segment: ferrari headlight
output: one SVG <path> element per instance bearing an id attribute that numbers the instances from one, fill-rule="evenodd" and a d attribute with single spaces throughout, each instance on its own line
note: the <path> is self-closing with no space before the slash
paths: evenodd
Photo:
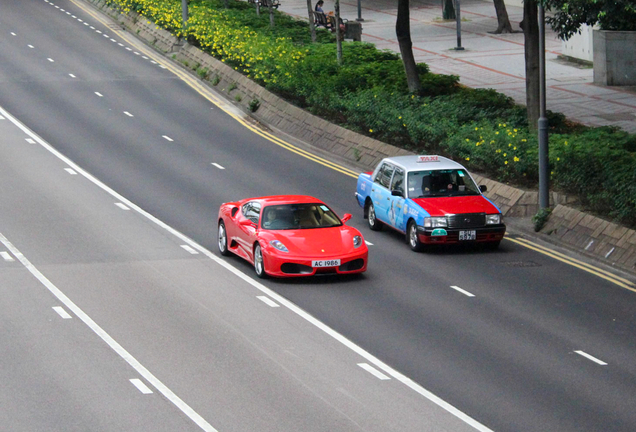
<path id="1" fill-rule="evenodd" d="M 447 227 L 447 218 L 445 217 L 427 217 L 425 218 L 424 219 L 424 227 L 427 228 Z"/>
<path id="2" fill-rule="evenodd" d="M 486 224 L 489 225 L 500 224 L 502 223 L 502 219 L 501 214 L 489 214 L 491 215 L 486 215 Z"/>
<path id="3" fill-rule="evenodd" d="M 280 241 L 278 240 L 272 240 L 271 242 L 270 240 L 270 245 L 274 247 L 276 249 L 282 252 L 289 252 L 285 245 Z"/>
<path id="4" fill-rule="evenodd" d="M 361 236 L 356 235 L 356 236 L 353 237 L 353 240 L 354 248 L 357 248 L 361 246 L 363 242 L 363 240 Z"/>

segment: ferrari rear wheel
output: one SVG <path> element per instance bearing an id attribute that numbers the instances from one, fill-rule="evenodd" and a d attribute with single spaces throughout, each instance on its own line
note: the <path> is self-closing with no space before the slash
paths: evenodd
<path id="1" fill-rule="evenodd" d="M 417 225 L 412 219 L 408 225 L 407 234 L 407 238 L 410 248 L 414 251 L 418 251 L 422 250 L 423 246 L 419 238 L 417 229 Z"/>
<path id="2" fill-rule="evenodd" d="M 382 223 L 377 219 L 374 207 L 372 200 L 369 204 L 368 209 L 367 217 L 368 221 L 368 224 L 371 230 L 378 231 L 382 229 Z"/>
<path id="3" fill-rule="evenodd" d="M 259 278 L 266 278 L 267 276 L 264 268 L 264 264 L 262 252 L 261 248 L 259 244 L 256 244 L 254 251 L 254 266 L 256 274 Z"/>
<path id="4" fill-rule="evenodd" d="M 223 221 L 221 219 L 218 226 L 218 245 L 219 251 L 223 256 L 227 256 L 230 254 L 228 248 L 227 238 L 227 234 L 225 226 Z"/>

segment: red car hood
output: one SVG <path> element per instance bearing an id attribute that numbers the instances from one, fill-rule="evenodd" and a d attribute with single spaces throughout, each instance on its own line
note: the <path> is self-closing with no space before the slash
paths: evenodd
<path id="1" fill-rule="evenodd" d="M 432 216 L 443 216 L 449 214 L 478 213 L 495 214 L 499 212 L 495 206 L 481 195 L 477 196 L 444 197 L 424 198 L 417 198 L 412 200 L 420 206 Z"/>
<path id="2" fill-rule="evenodd" d="M 281 241 L 294 256 L 302 256 L 318 258 L 323 257 L 328 258 L 343 254 L 354 252 L 353 237 L 360 234 L 357 229 L 343 225 L 344 226 L 329 228 L 320 228 L 293 230 L 285 230 L 267 231 L 267 237 L 273 237 L 267 241 L 275 239 Z M 364 242 L 356 251 L 366 247 Z"/>

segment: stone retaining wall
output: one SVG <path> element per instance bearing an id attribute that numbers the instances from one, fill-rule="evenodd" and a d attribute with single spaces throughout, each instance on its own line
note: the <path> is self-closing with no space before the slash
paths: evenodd
<path id="1" fill-rule="evenodd" d="M 636 231 L 616 224 L 563 205 L 556 205 L 548 221 L 541 231 L 545 234 L 557 238 L 562 242 L 600 258 L 613 265 L 632 271 L 636 270 Z"/>
<path id="2" fill-rule="evenodd" d="M 254 98 L 260 102 L 260 108 L 250 115 L 265 125 L 275 128 L 325 151 L 338 155 L 367 170 L 372 170 L 382 158 L 389 156 L 413 154 L 406 150 L 398 148 L 330 123 L 299 108 L 282 99 L 220 61 L 191 45 L 183 44 L 167 31 L 157 28 L 154 23 L 134 13 L 122 14 L 108 7 L 105 0 L 85 0 L 95 5 L 140 38 L 194 70 L 207 69 L 207 80 L 216 83 L 216 88 L 248 112 L 249 104 Z M 574 202 L 573 197 L 556 193 L 550 193 L 551 204 L 556 206 L 542 233 L 557 237 L 564 243 L 592 254 L 611 263 L 632 271 L 636 269 L 636 232 L 565 206 Z M 488 190 L 485 195 L 499 206 L 506 217 L 530 217 L 538 212 L 538 192 L 514 188 L 479 175 L 474 175 L 476 182 L 487 186 Z"/>

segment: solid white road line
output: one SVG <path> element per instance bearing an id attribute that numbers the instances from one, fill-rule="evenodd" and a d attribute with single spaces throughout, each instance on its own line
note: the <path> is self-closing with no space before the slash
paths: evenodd
<path id="1" fill-rule="evenodd" d="M 595 357 L 580 350 L 576 350 L 578 351 L 573 351 L 576 353 L 598 364 L 603 366 L 607 365 L 607 363 Z"/>
<path id="2" fill-rule="evenodd" d="M 6 251 L 2 251 L 1 253 L 0 251 L 0 255 L 5 261 L 9 262 L 14 261 L 13 257 L 7 252 Z"/>
<path id="3" fill-rule="evenodd" d="M 134 117 L 134 115 L 126 111 L 124 111 L 124 114 L 130 117 Z"/>
<path id="4" fill-rule="evenodd" d="M 199 252 L 195 250 L 195 249 L 188 245 L 181 245 L 182 248 L 191 254 L 199 254 Z"/>
<path id="5" fill-rule="evenodd" d="M 97 95 L 99 97 L 103 97 L 103 95 L 102 94 L 98 92 L 94 92 L 96 96 Z"/>
<path id="6" fill-rule="evenodd" d="M 120 209 L 125 210 L 129 210 L 131 209 L 124 204 L 122 203 L 116 203 L 114 204 L 120 208 Z"/>
<path id="7" fill-rule="evenodd" d="M 36 143 L 33 139 L 29 138 L 26 138 L 25 141 L 30 144 L 36 144 Z"/>
<path id="8" fill-rule="evenodd" d="M 225 168 L 217 163 L 212 163 L 210 164 L 218 168 L 219 169 L 224 170 Z"/>
<path id="9" fill-rule="evenodd" d="M 16 248 L 8 240 L 5 236 L 0 233 L 0 241 L 24 266 L 41 283 L 63 304 L 107 344 L 112 349 L 166 398 L 202 429 L 206 432 L 219 432 L 214 428 L 208 422 L 175 394 L 157 378 L 86 314 L 49 280 Z M 55 153 L 54 149 L 49 146 L 47 149 L 60 157 L 62 154 Z"/>
<path id="10" fill-rule="evenodd" d="M 366 363 L 358 363 L 358 366 L 375 376 L 379 379 L 382 380 L 389 380 L 390 378 L 370 365 Z"/>
<path id="11" fill-rule="evenodd" d="M 271 307 L 280 307 L 280 305 L 275 302 L 268 297 L 266 296 L 257 296 L 258 299 L 262 301 L 266 304 Z"/>
<path id="12" fill-rule="evenodd" d="M 66 319 L 70 319 L 72 318 L 63 308 L 59 306 L 56 306 L 52 308 L 59 314 L 61 318 Z"/>
<path id="13" fill-rule="evenodd" d="M 137 379 L 130 379 L 130 382 L 143 394 L 151 394 L 153 393 L 141 380 Z"/>
<path id="14" fill-rule="evenodd" d="M 166 135 L 161 136 L 168 141 L 171 142 L 175 141 L 173 139 Z"/>
<path id="15" fill-rule="evenodd" d="M 457 286 L 449 286 L 453 289 L 456 290 L 461 293 L 469 297 L 475 297 L 475 295 Z"/>
<path id="16" fill-rule="evenodd" d="M 77 172 L 71 168 L 65 168 L 64 170 L 71 175 L 77 175 Z"/>
<path id="17" fill-rule="evenodd" d="M 34 138 L 44 148 L 68 165 L 73 166 L 88 180 L 118 200 L 125 203 L 135 211 L 182 241 L 189 244 L 207 257 L 239 278 L 273 299 L 283 306 L 377 367 L 402 384 L 480 432 L 494 432 L 487 427 L 385 363 L 364 349 L 282 296 L 252 278 L 174 228 L 159 219 L 124 197 L 84 170 L 37 135 L 0 106 L 0 113 L 24 132 Z M 205 431 L 217 431 L 197 413 L 175 395 L 140 364 L 139 365 L 152 379 L 143 374 L 142 375 L 169 400 Z M 136 360 L 104 332 L 107 337 L 111 339 L 113 343 L 137 364 Z M 69 308 L 84 322 L 83 312 L 74 305 L 83 316 L 78 315 L 73 308 Z M 0 232 L 0 242 L 4 243 L 2 234 Z M 128 361 L 127 357 L 121 356 Z"/>

